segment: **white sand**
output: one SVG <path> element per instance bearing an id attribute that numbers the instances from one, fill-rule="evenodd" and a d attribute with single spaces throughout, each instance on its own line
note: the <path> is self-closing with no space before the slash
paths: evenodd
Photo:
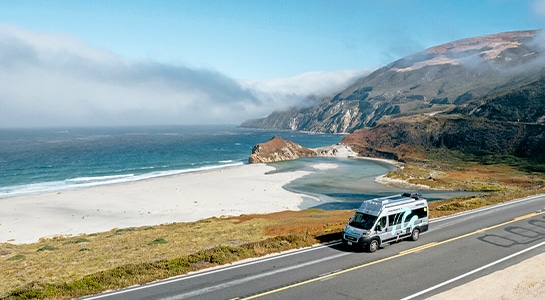
<path id="1" fill-rule="evenodd" d="M 189 222 L 211 217 L 236 216 L 243 214 L 276 212 L 286 210 L 298 210 L 304 196 L 284 190 L 282 186 L 309 173 L 301 171 L 266 175 L 265 173 L 275 169 L 264 164 L 254 164 L 202 172 L 190 173 L 122 184 L 103 186 L 65 192 L 0 199 L 0 242 L 21 243 L 37 242 L 40 238 L 61 235 L 75 235 L 107 231 L 112 229 L 180 222 Z"/>
<path id="2" fill-rule="evenodd" d="M 385 176 L 386 175 L 383 175 L 375 177 L 375 182 L 385 185 L 396 187 L 404 189 L 425 190 L 430 190 L 433 189 L 429 186 L 421 184 L 413 184 L 401 179 L 390 178 Z"/>

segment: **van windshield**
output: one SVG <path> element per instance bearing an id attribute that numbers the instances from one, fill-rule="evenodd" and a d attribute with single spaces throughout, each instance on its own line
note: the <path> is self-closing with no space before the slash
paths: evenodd
<path id="1" fill-rule="evenodd" d="M 349 225 L 356 228 L 368 230 L 371 229 L 377 219 L 377 216 L 373 216 L 368 214 L 357 212 L 356 212 L 350 220 Z"/>

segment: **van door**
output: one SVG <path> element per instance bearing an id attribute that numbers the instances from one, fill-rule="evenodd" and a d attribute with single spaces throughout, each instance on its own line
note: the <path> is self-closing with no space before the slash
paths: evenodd
<path id="1" fill-rule="evenodd" d="M 402 224 L 403 213 L 394 213 L 396 214 L 389 215 L 387 219 L 388 219 L 388 228 L 387 241 L 395 241 L 400 239 L 404 234 L 404 232 Z"/>
<path id="2" fill-rule="evenodd" d="M 377 224 L 375 228 L 376 230 L 376 234 L 379 236 L 382 243 L 387 242 L 391 237 L 390 230 L 391 230 L 388 225 L 388 221 L 386 216 L 382 216 L 377 222 Z"/>
<path id="3" fill-rule="evenodd" d="M 392 237 L 396 239 L 401 239 L 411 235 L 413 229 L 416 221 L 418 217 L 413 214 L 411 210 L 407 208 L 403 208 L 402 211 L 395 214 L 389 216 L 388 220 Z"/>

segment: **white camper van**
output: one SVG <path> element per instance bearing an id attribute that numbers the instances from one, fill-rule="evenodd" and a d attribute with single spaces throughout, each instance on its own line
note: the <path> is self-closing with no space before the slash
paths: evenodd
<path id="1" fill-rule="evenodd" d="M 428 230 L 428 201 L 416 193 L 403 193 L 403 194 L 380 198 L 364 201 L 360 207 L 350 219 L 343 233 L 343 244 L 350 246 L 359 246 L 366 249 L 370 252 L 374 252 L 381 246 L 391 242 L 399 241 L 400 239 L 409 238 L 415 241 L 419 238 L 419 234 Z"/>

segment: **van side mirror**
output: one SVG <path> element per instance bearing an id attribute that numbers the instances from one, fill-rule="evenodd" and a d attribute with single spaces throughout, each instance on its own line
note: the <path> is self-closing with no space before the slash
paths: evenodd
<path id="1" fill-rule="evenodd" d="M 379 225 L 377 224 L 375 228 L 376 231 L 382 231 L 382 229 L 381 225 Z"/>

